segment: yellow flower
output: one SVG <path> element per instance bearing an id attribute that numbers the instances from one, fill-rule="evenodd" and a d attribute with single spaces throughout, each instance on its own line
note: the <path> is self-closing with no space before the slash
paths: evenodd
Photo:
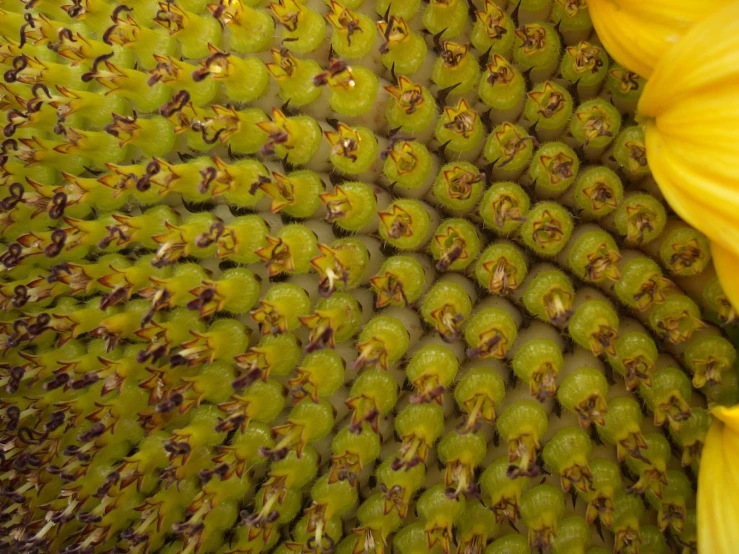
<path id="1" fill-rule="evenodd" d="M 665 54 L 646 85 L 639 104 L 639 111 L 645 122 L 645 139 L 649 166 L 665 197 L 675 211 L 689 223 L 712 239 L 716 268 L 727 294 L 735 307 L 739 306 L 739 286 L 732 269 L 739 268 L 739 225 L 736 220 L 739 209 L 739 173 L 736 168 L 739 157 L 739 2 L 735 2 L 697 25 L 676 45 Z"/>
<path id="2" fill-rule="evenodd" d="M 739 463 L 739 408 L 718 407 L 711 412 L 716 418 L 707 435 L 701 458 L 701 465 L 698 488 L 698 543 L 700 552 L 708 554 L 727 554 L 736 552 L 736 546 L 739 542 L 739 527 L 736 522 L 739 511 Z"/>
<path id="3" fill-rule="evenodd" d="M 603 44 L 614 59 L 628 69 L 646 77 L 651 75 L 661 56 L 685 34 L 692 25 L 729 3 L 733 0 L 588 0 L 588 6 L 594 26 Z"/>

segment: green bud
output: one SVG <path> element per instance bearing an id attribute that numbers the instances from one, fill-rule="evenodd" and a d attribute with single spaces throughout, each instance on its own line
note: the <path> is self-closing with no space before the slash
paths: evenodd
<path id="1" fill-rule="evenodd" d="M 556 394 L 557 386 L 556 381 L 563 363 L 563 357 L 560 346 L 555 341 L 541 338 L 529 340 L 518 349 L 511 362 L 512 368 L 517 377 L 529 385 L 531 395 L 542 401 Z"/>
<path id="2" fill-rule="evenodd" d="M 602 372 L 596 368 L 580 367 L 563 380 L 557 392 L 557 398 L 564 408 L 575 413 L 578 417 L 581 427 L 586 429 L 593 423 L 600 426 L 605 424 L 604 416 L 608 410 L 606 399 L 608 392 L 608 384 Z"/>
<path id="3" fill-rule="evenodd" d="M 514 232 L 525 221 L 530 205 L 529 195 L 517 184 L 512 182 L 500 182 L 492 185 L 485 193 L 479 205 L 479 214 L 487 228 L 499 235 L 506 236 Z"/>
<path id="4" fill-rule="evenodd" d="M 539 202 L 530 209 L 526 220 L 519 229 L 519 233 L 525 245 L 539 255 L 548 258 L 556 256 L 567 244 L 573 232 L 574 224 L 572 217 L 566 209 L 556 202 Z"/>
<path id="5" fill-rule="evenodd" d="M 436 263 L 436 270 L 441 271 L 462 271 L 467 267 L 478 257 L 481 247 L 481 239 L 476 227 L 466 219 L 459 218 L 444 220 L 437 229 L 431 242 L 429 249 Z"/>
<path id="6" fill-rule="evenodd" d="M 665 226 L 667 219 L 665 208 L 661 202 L 649 194 L 638 193 L 626 197 L 616 210 L 614 220 L 617 231 L 630 243 L 640 245 L 649 243 L 661 234 Z"/>
<path id="7" fill-rule="evenodd" d="M 526 259 L 519 248 L 511 243 L 503 242 L 496 242 L 487 247 L 480 256 L 475 266 L 475 276 L 479 284 L 491 293 L 505 296 L 510 294 L 518 288 L 525 279 L 527 272 L 527 266 Z"/>

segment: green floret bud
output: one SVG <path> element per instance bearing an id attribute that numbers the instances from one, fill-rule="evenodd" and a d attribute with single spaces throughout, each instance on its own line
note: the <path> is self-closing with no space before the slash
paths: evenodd
<path id="1" fill-rule="evenodd" d="M 611 356 L 616 355 L 615 342 L 618 338 L 619 320 L 618 315 L 610 303 L 606 301 L 596 300 L 588 300 L 580 305 L 571 316 L 568 326 L 568 331 L 573 340 L 582 347 L 590 351 L 596 356 L 607 354 Z"/>
<path id="2" fill-rule="evenodd" d="M 369 279 L 377 298 L 376 303 L 377 308 L 388 306 L 406 306 L 416 302 L 426 288 L 426 277 L 424 269 L 418 260 L 409 256 L 395 256 L 387 259 L 383 264 L 378 274 Z"/>
<path id="3" fill-rule="evenodd" d="M 558 522 L 557 530 L 557 534 L 552 541 L 552 554 L 559 554 L 576 553 L 580 552 L 585 553 L 585 549 L 589 546 L 591 539 L 591 531 L 590 526 L 582 516 L 575 515 L 567 517 Z"/>
<path id="4" fill-rule="evenodd" d="M 526 342 L 516 352 L 511 362 L 512 368 L 516 376 L 524 382 L 528 383 L 531 395 L 542 401 L 556 394 L 558 375 L 563 363 L 563 357 L 560 346 L 554 341 L 549 339 L 534 339 Z"/>
<path id="5" fill-rule="evenodd" d="M 401 526 L 401 519 L 396 510 L 385 511 L 385 500 L 382 493 L 376 493 L 369 498 L 357 509 L 357 517 L 360 523 L 368 528 L 376 531 L 383 538 L 387 536 Z"/>
<path id="6" fill-rule="evenodd" d="M 649 194 L 634 194 L 624 199 L 615 214 L 615 223 L 618 233 L 626 237 L 627 242 L 639 245 L 647 244 L 659 236 L 662 232 L 667 221 L 667 215 L 664 205 L 658 200 Z"/>
<path id="7" fill-rule="evenodd" d="M 376 217 L 377 209 L 377 199 L 373 186 L 360 182 L 345 182 L 340 185 L 335 186 L 333 192 L 325 192 L 319 195 L 320 200 L 325 206 L 328 212 L 327 221 L 334 223 L 343 230 L 353 232 L 359 232 L 372 224 Z"/>
<path id="8" fill-rule="evenodd" d="M 610 68 L 606 80 L 606 89 L 611 95 L 615 104 L 623 111 L 631 111 L 636 107 L 647 80 L 617 64 Z"/>
<path id="9" fill-rule="evenodd" d="M 687 347 L 684 353 L 685 362 L 693 373 L 693 387 L 700 388 L 707 385 L 714 385 L 722 382 L 722 376 L 728 373 L 736 361 L 736 349 L 728 340 L 720 336 L 706 336 L 693 339 Z"/>
<path id="10" fill-rule="evenodd" d="M 599 98 L 581 103 L 575 110 L 570 125 L 570 131 L 576 140 L 587 149 L 602 150 L 611 143 L 619 132 L 621 127 L 621 115 L 611 104 Z"/>
<path id="11" fill-rule="evenodd" d="M 358 175 L 366 172 L 374 165 L 379 155 L 379 145 L 377 139 L 372 131 L 365 127 L 351 127 L 339 122 L 337 131 L 326 131 L 324 134 L 331 148 L 330 161 L 336 170 L 347 175 Z"/>
<path id="12" fill-rule="evenodd" d="M 477 490 L 474 481 L 474 472 L 486 456 L 487 445 L 484 439 L 478 434 L 473 433 L 459 434 L 455 431 L 451 431 L 442 438 L 437 446 L 437 450 L 440 462 L 446 465 L 445 480 L 447 488 L 445 493 L 452 498 L 456 498 L 461 495 L 473 493 Z"/>
<path id="13" fill-rule="evenodd" d="M 556 202 L 539 202 L 530 209 L 526 219 L 519 229 L 519 234 L 525 245 L 538 255 L 549 258 L 556 256 L 567 244 L 574 229 L 574 223 L 569 211 Z"/>
<path id="14" fill-rule="evenodd" d="M 302 166 L 308 164 L 314 157 L 320 146 L 322 138 L 322 131 L 315 119 L 306 115 L 298 115 L 287 118 L 277 109 L 273 108 L 270 121 L 258 124 L 259 128 L 267 134 L 269 138 L 262 150 L 273 151 L 276 157 L 294 166 Z"/>
<path id="15" fill-rule="evenodd" d="M 475 12 L 476 21 L 472 30 L 471 39 L 472 44 L 478 52 L 488 52 L 492 55 L 499 55 L 507 59 L 512 49 L 515 36 L 515 22 L 495 3 L 491 0 L 486 0 L 483 9 Z"/>
<path id="16" fill-rule="evenodd" d="M 721 324 L 726 325 L 732 324 L 736 319 L 736 312 L 728 298 L 721 284 L 720 280 L 716 277 L 709 282 L 702 291 L 702 297 L 705 304 L 718 318 Z"/>
<path id="17" fill-rule="evenodd" d="M 459 429 L 459 433 L 468 433 L 476 430 L 482 421 L 492 424 L 495 420 L 497 408 L 502 401 L 505 394 L 505 383 L 496 371 L 487 367 L 471 367 L 458 382 L 454 389 L 454 397 L 458 407 L 461 411 L 467 414 L 466 423 Z"/>
<path id="18" fill-rule="evenodd" d="M 564 408 L 575 413 L 578 417 L 581 427 L 586 429 L 593 423 L 600 426 L 605 424 L 604 416 L 608 409 L 606 402 L 606 398 L 608 391 L 608 384 L 601 370 L 585 367 L 581 367 L 564 379 L 560 385 L 556 396 Z"/>
<path id="19" fill-rule="evenodd" d="M 437 403 L 411 404 L 401 411 L 395 419 L 394 425 L 397 434 L 403 439 L 399 455 L 391 464 L 391 468 L 396 471 L 402 469 L 411 469 L 416 465 L 425 463 L 430 449 L 440 436 L 444 428 L 444 417 L 442 408 Z"/>
<path id="20" fill-rule="evenodd" d="M 479 214 L 486 227 L 503 236 L 509 235 L 519 228 L 526 219 L 530 206 L 530 199 L 528 195 L 518 184 L 511 182 L 499 182 L 492 185 L 485 193 L 479 205 Z"/>
<path id="21" fill-rule="evenodd" d="M 432 80 L 441 90 L 453 87 L 449 96 L 454 96 L 468 93 L 477 86 L 480 76 L 480 66 L 478 60 L 471 54 L 469 45 L 446 40 L 441 42 L 441 51 L 434 65 L 432 73 Z M 460 0 L 452 0 L 459 5 L 465 3 Z"/>
<path id="22" fill-rule="evenodd" d="M 388 69 L 393 68 L 396 75 L 412 75 L 421 67 L 426 58 L 428 49 L 425 41 L 418 33 L 411 31 L 406 21 L 401 17 L 393 17 L 388 21 L 382 20 L 378 21 L 377 25 L 380 35 L 386 39 L 380 47 L 383 65 Z"/>
<path id="23" fill-rule="evenodd" d="M 280 99 L 284 102 L 289 102 L 291 106 L 300 107 L 307 105 L 317 100 L 322 95 L 322 89 L 314 84 L 315 77 L 321 73 L 322 69 L 316 61 L 309 59 L 296 58 L 285 48 L 271 50 L 274 62 L 266 65 L 271 75 L 277 82 L 280 92 Z"/>
<path id="24" fill-rule="evenodd" d="M 417 14 L 421 4 L 421 0 L 377 0 L 375 6 L 375 13 L 381 16 L 385 16 L 385 14 L 396 17 L 401 17 L 407 21 L 412 20 Z"/>
<path id="25" fill-rule="evenodd" d="M 501 437 L 508 445 L 508 460 L 510 465 L 507 471 L 508 478 L 514 478 L 520 476 L 536 476 L 540 471 L 536 464 L 537 452 L 540 446 L 540 442 L 548 427 L 548 415 L 538 402 L 534 400 L 523 400 L 510 405 L 499 416 L 497 422 L 497 429 Z"/>
<path id="26" fill-rule="evenodd" d="M 388 315 L 381 315 L 374 318 L 364 327 L 357 340 L 357 348 L 359 356 L 354 363 L 354 367 L 358 369 L 370 367 L 376 367 L 387 369 L 398 361 L 408 350 L 410 343 L 410 338 L 403 322 L 396 318 Z"/>
<path id="27" fill-rule="evenodd" d="M 484 146 L 483 155 L 492 166 L 494 174 L 501 179 L 515 179 L 522 173 L 529 164 L 533 156 L 535 141 L 523 127 L 509 122 L 504 122 L 493 129 Z"/>
<path id="28" fill-rule="evenodd" d="M 565 500 L 562 491 L 548 484 L 539 485 L 524 493 L 521 497 L 521 515 L 529 530 L 529 545 L 534 549 L 550 550 L 553 539 L 558 535 L 558 522 L 565 514 Z"/>
<path id="29" fill-rule="evenodd" d="M 566 492 L 570 492 L 573 488 L 580 492 L 586 492 L 592 489 L 592 474 L 589 467 L 589 459 L 593 448 L 591 440 L 587 433 L 582 429 L 577 427 L 566 427 L 554 434 L 545 446 L 542 452 L 542 458 L 547 466 L 560 476 L 561 487 Z"/>
<path id="30" fill-rule="evenodd" d="M 343 62 L 332 62 L 331 66 L 327 72 L 317 76 L 316 81 L 320 83 L 326 82 L 330 90 L 329 101 L 332 110 L 341 116 L 350 117 L 357 117 L 368 113 L 374 106 L 379 90 L 379 80 L 376 75 L 366 68 L 359 65 L 349 67 Z"/>
<path id="31" fill-rule="evenodd" d="M 706 409 L 694 407 L 691 411 L 690 415 L 686 420 L 681 423 L 679 429 L 669 428 L 670 435 L 675 442 L 682 448 L 681 462 L 683 467 L 691 467 L 695 468 L 699 460 L 705 438 L 711 423 L 711 418 Z"/>
<path id="32" fill-rule="evenodd" d="M 663 276 L 662 270 L 658 264 L 650 258 L 645 256 L 634 258 L 621 267 L 621 279 L 614 284 L 614 291 L 618 297 L 626 306 L 643 311 L 650 309 L 651 307 L 664 301 L 669 293 L 674 290 L 674 284 Z"/>
<path id="33" fill-rule="evenodd" d="M 359 474 L 379 457 L 381 445 L 379 436 L 366 426 L 360 433 L 353 433 L 349 428 L 344 428 L 335 435 L 332 441 L 331 471 L 329 475 L 329 482 L 340 480 L 345 480 L 354 485 L 358 482 Z"/>
<path id="34" fill-rule="evenodd" d="M 655 526 L 649 525 L 640 527 L 640 552 L 644 552 L 644 554 L 664 554 L 668 552 L 668 546 L 665 534 L 666 528 L 663 530 Z M 685 518 L 685 514 L 683 513 L 679 521 L 682 522 Z M 680 526 L 680 531 L 684 530 L 682 523 Z"/>
<path id="35" fill-rule="evenodd" d="M 434 197 L 441 206 L 453 213 L 463 215 L 471 212 L 478 203 L 484 192 L 485 180 L 485 175 L 478 170 L 474 165 L 466 162 L 454 162 L 443 165 L 432 188 Z"/>
<path id="36" fill-rule="evenodd" d="M 379 212 L 380 224 L 379 232 L 382 239 L 400 250 L 416 250 L 428 241 L 430 232 L 431 218 L 423 203 L 409 199 L 397 199 L 384 211 Z"/>
<path id="37" fill-rule="evenodd" d="M 580 173 L 574 186 L 574 200 L 577 207 L 589 218 L 600 219 L 611 213 L 618 208 L 623 199 L 623 186 L 617 174 L 604 166 L 586 168 Z"/>
<path id="38" fill-rule="evenodd" d="M 317 173 L 309 170 L 300 170 L 285 175 L 273 171 L 271 178 L 267 181 L 262 180 L 260 187 L 262 191 L 271 198 L 270 212 L 275 213 L 283 212 L 293 218 L 304 219 L 312 217 L 321 206 L 320 195 L 325 189 L 325 185 Z"/>
<path id="39" fill-rule="evenodd" d="M 344 383 L 345 368 L 342 358 L 332 350 L 324 350 L 313 352 L 305 356 L 295 371 L 295 376 L 287 380 L 287 384 L 294 403 L 309 397 L 313 402 L 318 402 L 320 398 L 330 398 Z"/>
<path id="40" fill-rule="evenodd" d="M 491 537 L 497 535 L 499 529 L 493 513 L 482 504 L 479 500 L 467 499 L 465 508 L 460 518 L 457 528 L 457 541 L 462 551 L 474 550 L 487 543 Z"/>
<path id="41" fill-rule="evenodd" d="M 289 283 L 278 283 L 271 286 L 260 302 L 259 307 L 251 313 L 252 318 L 258 323 L 262 335 L 276 335 L 296 330 L 300 325 L 299 317 L 307 315 L 310 311 L 311 303 L 308 294 L 299 286 Z"/>
<path id="42" fill-rule="evenodd" d="M 692 394 L 692 388 L 690 380 L 682 370 L 672 367 L 666 367 L 654 373 L 651 387 L 642 386 L 639 391 L 648 408 L 653 412 L 655 425 L 660 426 L 668 422 L 670 427 L 679 428 L 682 422 L 690 418 L 691 408 L 689 404 Z"/>
<path id="43" fill-rule="evenodd" d="M 435 131 L 435 137 L 451 154 L 463 154 L 475 150 L 482 145 L 485 138 L 485 129 L 477 111 L 470 106 L 463 97 L 455 106 L 446 106 L 437 124 Z"/>
<path id="44" fill-rule="evenodd" d="M 428 539 L 422 522 L 416 522 L 402 527 L 398 532 L 393 539 L 393 549 L 398 551 L 401 554 L 414 554 L 418 552 L 429 552 L 429 554 L 443 554 L 444 550 L 441 544 L 435 543 L 433 547 L 428 547 Z"/>
<path id="45" fill-rule="evenodd" d="M 412 356 L 406 369 L 406 376 L 417 392 L 413 398 L 413 403 L 424 403 L 434 401 L 441 403 L 444 390 L 449 386 L 456 376 L 459 368 L 459 363 L 456 357 L 450 349 L 444 346 L 431 345 L 422 348 Z"/>
<path id="46" fill-rule="evenodd" d="M 398 130 L 402 133 L 415 134 L 427 129 L 435 122 L 437 115 L 437 107 L 434 97 L 426 87 L 414 83 L 408 78 L 401 75 L 398 79 L 397 85 L 389 85 L 384 88 L 392 98 L 388 103 L 385 114 L 389 127 L 394 130 Z"/>
<path id="47" fill-rule="evenodd" d="M 608 410 L 604 416 L 604 423 L 596 428 L 599 436 L 608 443 L 616 445 L 618 460 L 622 463 L 627 457 L 638 457 L 645 460 L 643 452 L 647 447 L 640 428 L 643 418 L 640 404 L 630 396 L 620 396 L 608 400 Z"/>
<path id="48" fill-rule="evenodd" d="M 637 181 L 646 176 L 650 173 L 647 160 L 643 126 L 639 125 L 624 128 L 616 139 L 613 152 L 614 157 L 628 178 L 633 181 Z"/>
<path id="49" fill-rule="evenodd" d="M 681 226 L 670 231 L 661 246 L 659 254 L 663 265 L 673 274 L 686 277 L 699 274 L 707 267 L 711 259 L 711 254 L 708 239 L 700 232 L 687 226 Z"/>
<path id="50" fill-rule="evenodd" d="M 574 287 L 570 278 L 562 272 L 556 269 L 541 271 L 527 287 L 524 293 L 523 302 L 527 310 L 532 314 L 542 320 L 553 324 L 558 327 L 564 327 L 571 318 L 574 295 Z"/>
<path id="51" fill-rule="evenodd" d="M 408 504 L 413 496 L 424 484 L 426 477 L 426 468 L 422 463 L 406 468 L 395 468 L 392 460 L 388 459 L 379 466 L 376 473 L 377 479 L 385 491 L 384 512 L 395 512 L 400 518 L 406 518 L 408 511 Z M 405 526 L 406 529 L 413 526 Z"/>
<path id="52" fill-rule="evenodd" d="M 416 510 L 419 517 L 426 522 L 424 527 L 428 545 L 440 544 L 444 551 L 449 551 L 450 546 L 453 539 L 453 527 L 458 521 L 463 512 L 465 505 L 465 497 L 450 498 L 443 485 L 435 485 L 424 492 L 418 500 Z"/>
<path id="53" fill-rule="evenodd" d="M 479 357 L 484 358 L 504 358 L 515 341 L 517 334 L 517 327 L 515 322 L 508 312 L 502 309 L 488 308 L 479 312 L 470 318 L 465 330 L 465 337 L 468 347 L 466 354 L 469 358 Z"/>
<path id="54" fill-rule="evenodd" d="M 662 497 L 662 489 L 666 481 L 666 465 L 671 456 L 671 449 L 670 444 L 665 437 L 657 433 L 648 433 L 643 436 L 647 446 L 643 459 L 633 458 L 627 458 L 627 466 L 639 477 L 636 483 L 627 489 L 628 492 L 639 494 L 651 492 L 658 497 Z"/>
<path id="55" fill-rule="evenodd" d="M 560 32 L 565 33 L 576 31 L 587 31 L 591 30 L 593 26 L 587 6 L 584 1 L 554 0 L 552 7 L 551 19 L 557 26 Z"/>
<path id="56" fill-rule="evenodd" d="M 330 246 L 323 244 L 318 245 L 319 255 L 310 261 L 319 276 L 318 288 L 319 294 L 324 297 L 329 296 L 337 290 L 342 290 L 346 291 L 354 289 L 364 282 L 368 266 L 370 262 L 367 248 L 361 239 L 350 237 L 333 241 Z"/>
<path id="57" fill-rule="evenodd" d="M 478 256 L 481 248 L 481 239 L 475 226 L 467 220 L 462 218 L 445 220 L 437 229 L 431 242 L 429 249 L 436 263 L 436 270 L 441 271 L 462 271 L 472 263 Z"/>
<path id="58" fill-rule="evenodd" d="M 567 47 L 560 66 L 560 72 L 563 78 L 573 84 L 579 84 L 587 86 L 595 86 L 600 84 L 606 79 L 609 65 L 609 60 L 605 50 L 586 41 L 581 41 L 576 45 Z"/>
<path id="59" fill-rule="evenodd" d="M 327 15 L 327 19 L 332 26 L 334 31 L 331 38 L 331 42 L 333 49 L 340 58 L 351 60 L 360 59 L 370 54 L 375 45 L 377 30 L 375 22 L 365 14 L 354 12 L 355 6 L 351 6 L 347 3 L 330 2 L 331 13 Z"/>
<path id="60" fill-rule="evenodd" d="M 516 30 L 513 50 L 514 58 L 519 65 L 525 70 L 545 68 L 559 61 L 561 49 L 561 42 L 559 36 L 554 27 L 547 23 L 538 22 L 522 26 Z"/>
<path id="61" fill-rule="evenodd" d="M 585 232 L 575 239 L 568 256 L 568 264 L 571 270 L 579 277 L 589 282 L 600 283 L 608 280 L 618 281 L 621 276 L 617 265 L 621 257 L 620 252 L 612 236 L 604 230 L 594 229 Z"/>
<path id="62" fill-rule="evenodd" d="M 696 303 L 685 295 L 676 295 L 668 298 L 663 302 L 654 306 L 648 313 L 650 327 L 662 338 L 676 344 L 688 341 L 695 332 L 706 327 L 701 318 L 700 310 Z"/>
<path id="63" fill-rule="evenodd" d="M 306 350 L 310 352 L 323 348 L 333 348 L 335 344 L 347 341 L 355 336 L 361 324 L 361 310 L 357 301 L 351 294 L 344 292 L 338 292 L 327 298 L 323 298 L 316 306 L 312 314 L 300 317 L 300 322 L 311 330 Z"/>
<path id="64" fill-rule="evenodd" d="M 460 335 L 462 325 L 468 318 L 472 310 L 472 302 L 468 294 L 461 285 L 450 281 L 439 281 L 428 292 L 421 306 L 421 314 L 425 322 L 437 330 L 445 341 L 454 342 Z"/>
<path id="65" fill-rule="evenodd" d="M 511 243 L 501 242 L 489 245 L 480 256 L 475 266 L 475 276 L 479 284 L 493 294 L 508 295 L 517 289 L 525 279 L 527 272 L 527 265 L 526 260 L 520 249 Z"/>
<path id="66" fill-rule="evenodd" d="M 502 112 L 514 111 L 520 113 L 526 92 L 526 84 L 522 74 L 501 55 L 494 54 L 485 68 L 478 87 L 478 94 L 483 103 L 492 109 Z"/>
<path id="67" fill-rule="evenodd" d="M 228 260 L 248 265 L 258 262 L 259 258 L 255 253 L 255 251 L 266 246 L 267 242 L 266 238 L 269 233 L 269 229 L 262 217 L 254 214 L 234 218 L 227 226 L 223 226 L 222 230 L 217 240 L 217 255 Z M 217 226 L 216 231 L 221 231 Z"/>
<path id="68" fill-rule="evenodd" d="M 552 81 L 546 81 L 538 84 L 527 94 L 528 98 L 524 108 L 524 117 L 536 126 L 537 131 L 556 133 L 564 130 L 572 115 L 573 107 L 573 101 L 571 96 L 565 88 Z"/>
<path id="69" fill-rule="evenodd" d="M 398 397 L 398 384 L 393 376 L 383 369 L 369 369 L 362 372 L 352 385 L 349 398 L 346 403 L 352 413 L 351 422 L 348 428 L 354 433 L 359 433 L 366 421 L 376 434 L 379 430 L 379 419 L 387 414 L 393 409 Z"/>
<path id="70" fill-rule="evenodd" d="M 640 544 L 641 540 L 640 533 L 640 522 L 645 511 L 643 502 L 638 496 L 620 492 L 614 495 L 613 502 L 613 531 L 615 535 L 615 549 L 618 551 L 625 551 L 634 544 Z"/>
<path id="71" fill-rule="evenodd" d="M 551 142 L 543 145 L 536 151 L 529 167 L 529 174 L 541 196 L 550 197 L 557 197 L 569 188 L 577 177 L 580 164 L 576 153 L 568 146 L 560 142 Z"/>
<path id="72" fill-rule="evenodd" d="M 309 228 L 299 224 L 292 224 L 284 227 L 279 230 L 276 237 L 268 236 L 266 246 L 256 251 L 257 256 L 264 262 L 271 277 L 282 272 L 293 274 L 307 273 L 311 268 L 311 260 L 319 254 L 317 236 Z"/>
<path id="73" fill-rule="evenodd" d="M 427 182 L 433 167 L 432 158 L 426 146 L 416 141 L 396 141 L 393 145 L 386 157 L 383 169 L 383 173 L 387 179 L 402 191 L 404 189 L 410 191 L 417 190 Z"/>
<path id="74" fill-rule="evenodd" d="M 443 38 L 447 39 L 457 37 L 464 31 L 468 21 L 468 5 L 462 0 L 432 0 L 424 11 L 422 21 L 425 28 L 431 35 L 439 35 Z"/>
<path id="75" fill-rule="evenodd" d="M 509 476 L 510 464 L 507 455 L 490 463 L 480 476 L 479 481 L 482 494 L 482 499 L 486 506 L 494 513 L 497 524 L 507 520 L 514 522 L 520 518 L 520 507 L 519 503 L 521 494 L 528 486 L 530 478 L 524 475 Z"/>
<path id="76" fill-rule="evenodd" d="M 732 406 L 736 404 L 739 397 L 739 378 L 734 372 L 730 371 L 723 374 L 721 383 L 710 386 L 706 385 L 703 389 L 707 399 L 711 403 L 722 406 Z"/>
<path id="77" fill-rule="evenodd" d="M 609 460 L 595 458 L 589 462 L 592 477 L 591 488 L 587 491 L 578 491 L 579 495 L 587 502 L 586 513 L 586 521 L 591 524 L 597 519 L 602 523 L 610 528 L 613 518 L 613 495 L 623 489 L 621 471 L 618 464 Z"/>
<path id="78" fill-rule="evenodd" d="M 653 373 L 658 354 L 657 346 L 647 333 L 640 331 L 632 331 L 620 335 L 615 343 L 615 356 L 609 356 L 609 364 L 623 377 L 628 390 L 633 390 L 640 385 L 647 387 L 651 386 Z"/>
<path id="79" fill-rule="evenodd" d="M 296 2 L 281 0 L 269 5 L 278 23 L 282 25 L 281 39 L 289 43 L 292 50 L 301 54 L 312 52 L 319 48 L 326 38 L 326 23 L 320 14 Z"/>
<path id="80" fill-rule="evenodd" d="M 247 373 L 232 383 L 233 387 L 238 391 L 258 378 L 265 380 L 269 375 L 282 376 L 286 375 L 295 368 L 300 358 L 300 347 L 293 333 L 273 336 L 266 336 L 256 345 L 250 348 L 246 353 L 235 357 L 236 364 Z"/>

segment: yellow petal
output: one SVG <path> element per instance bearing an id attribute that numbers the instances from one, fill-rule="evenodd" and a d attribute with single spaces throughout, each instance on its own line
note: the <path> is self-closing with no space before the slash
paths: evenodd
<path id="1" fill-rule="evenodd" d="M 734 0 L 588 0 L 588 6 L 594 26 L 608 53 L 618 62 L 628 69 L 649 78 L 661 56 L 682 37 L 691 26 L 713 12 Z"/>
<path id="2" fill-rule="evenodd" d="M 692 147 L 677 140 L 670 140 L 657 131 L 651 122 L 646 129 L 647 156 L 650 168 L 665 197 L 672 207 L 682 218 L 714 240 L 733 250 L 739 247 L 739 226 L 735 217 L 739 210 L 739 179 L 727 172 L 722 176 L 719 169 L 710 169 L 710 163 L 696 163 L 687 152 L 693 152 L 697 156 L 701 149 L 699 145 Z"/>
<path id="3" fill-rule="evenodd" d="M 673 104 L 692 99 L 687 96 L 690 92 L 699 92 L 703 95 L 715 92 L 714 87 L 728 87 L 732 82 L 736 84 L 739 71 L 737 66 L 739 38 L 739 2 L 721 2 L 726 6 L 712 13 L 709 9 L 705 12 L 708 17 L 690 29 L 679 43 L 665 53 L 659 67 L 655 68 L 654 73 L 641 98 L 639 109 L 641 113 L 653 117 L 662 112 L 672 109 Z M 698 6 L 703 7 L 705 2 L 694 2 Z"/>
<path id="4" fill-rule="evenodd" d="M 697 508 L 698 512 L 698 544 L 700 552 L 715 554 L 734 554 L 739 543 L 739 467 L 739 408 L 728 408 L 720 407 L 711 411 L 716 418 L 709 430 L 702 453 L 699 479 Z"/>
<path id="5" fill-rule="evenodd" d="M 736 278 L 739 273 L 739 256 L 715 243 L 711 243 L 711 250 L 715 268 L 724 292 L 735 309 L 739 309 L 739 279 Z"/>
<path id="6" fill-rule="evenodd" d="M 639 104 L 640 116 L 646 119 L 645 137 L 649 165 L 665 197 L 678 214 L 735 257 L 739 257 L 739 174 L 735 171 L 739 156 L 739 2 L 733 2 L 695 25 L 661 60 L 647 84 Z"/>

